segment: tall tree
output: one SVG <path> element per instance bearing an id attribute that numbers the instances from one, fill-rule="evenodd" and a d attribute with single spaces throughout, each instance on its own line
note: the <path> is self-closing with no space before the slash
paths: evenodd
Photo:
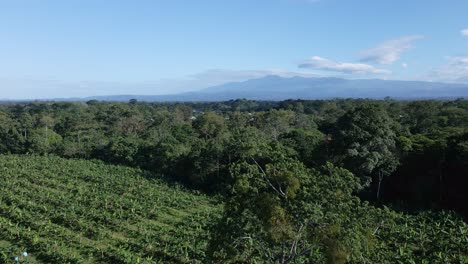
<path id="1" fill-rule="evenodd" d="M 336 127 L 333 134 L 332 143 L 334 154 L 338 160 L 348 169 L 363 180 L 363 183 L 369 184 L 372 178 L 380 182 L 383 176 L 388 176 L 395 170 L 398 164 L 398 160 L 395 148 L 395 140 L 396 136 L 392 128 L 392 121 L 381 105 L 370 103 L 365 103 L 347 112 L 337 120 Z"/>
<path id="2" fill-rule="evenodd" d="M 369 227 L 362 226 L 356 221 L 342 221 L 351 218 L 351 212 L 357 210 L 360 201 L 351 194 L 360 188 L 359 181 L 347 170 L 335 167 L 329 163 L 317 170 L 309 170 L 299 161 L 282 156 L 282 150 L 274 147 L 268 150 L 271 156 L 258 162 L 256 155 L 231 166 L 231 175 L 235 180 L 226 201 L 223 217 L 215 228 L 209 247 L 209 254 L 213 261 L 227 263 L 267 262 L 272 263 L 313 262 L 344 263 L 352 259 L 357 259 L 358 254 L 365 251 L 367 240 L 364 235 Z"/>

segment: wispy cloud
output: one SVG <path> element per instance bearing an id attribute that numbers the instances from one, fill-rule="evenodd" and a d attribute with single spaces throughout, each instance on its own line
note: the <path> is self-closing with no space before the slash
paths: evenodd
<path id="1" fill-rule="evenodd" d="M 410 36 L 406 36 L 386 41 L 373 48 L 362 51 L 361 54 L 363 57 L 360 61 L 367 62 L 378 63 L 380 64 L 389 65 L 395 62 L 400 58 L 402 53 L 412 48 L 412 42 L 416 40 L 424 38 L 424 36 L 420 35 L 412 35 Z"/>
<path id="2" fill-rule="evenodd" d="M 468 36 L 468 28 L 466 29 L 461 30 L 461 35 L 464 36 Z"/>
<path id="3" fill-rule="evenodd" d="M 447 63 L 438 68 L 429 73 L 428 79 L 437 81 L 456 82 L 468 82 L 468 56 L 459 56 L 457 57 L 447 57 Z"/>
<path id="4" fill-rule="evenodd" d="M 319 70 L 338 72 L 352 74 L 390 74 L 391 72 L 384 69 L 380 69 L 368 64 L 360 63 L 339 62 L 317 56 L 315 56 L 299 64 L 299 68 L 307 68 Z"/>

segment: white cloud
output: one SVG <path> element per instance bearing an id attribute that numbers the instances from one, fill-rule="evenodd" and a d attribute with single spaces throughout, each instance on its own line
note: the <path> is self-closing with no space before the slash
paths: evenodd
<path id="1" fill-rule="evenodd" d="M 461 30 L 461 35 L 464 36 L 468 36 L 468 29 L 465 29 Z"/>
<path id="2" fill-rule="evenodd" d="M 368 64 L 360 63 L 338 62 L 317 56 L 315 56 L 310 59 L 299 64 L 299 68 L 307 68 L 319 70 L 339 72 L 353 74 L 390 74 L 391 72 L 387 70 L 383 69 L 376 68 L 373 66 Z"/>
<path id="3" fill-rule="evenodd" d="M 402 67 L 406 69 L 407 67 L 408 69 L 408 65 L 409 64 L 405 63 L 400 64 L 402 65 Z"/>
<path id="4" fill-rule="evenodd" d="M 447 63 L 436 69 L 429 74 L 428 79 L 435 81 L 456 82 L 468 82 L 468 56 L 463 57 L 462 55 L 458 57 L 447 57 Z"/>
<path id="5" fill-rule="evenodd" d="M 416 40 L 424 38 L 424 36 L 420 35 L 413 35 L 409 36 L 406 36 L 386 41 L 380 44 L 376 47 L 366 50 L 362 51 L 361 54 L 363 56 L 362 61 L 371 62 L 388 65 L 393 63 L 398 60 L 403 52 L 408 50 L 412 48 L 411 43 Z"/>

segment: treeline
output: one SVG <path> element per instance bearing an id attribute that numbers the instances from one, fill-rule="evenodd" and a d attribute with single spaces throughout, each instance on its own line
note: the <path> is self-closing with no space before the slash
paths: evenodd
<path id="1" fill-rule="evenodd" d="M 241 100 L 212 103 L 143 103 L 133 100 L 128 103 L 111 103 L 92 101 L 85 103 L 30 103 L 3 105 L 0 110 L 0 152 L 20 154 L 53 154 L 70 158 L 98 159 L 108 162 L 141 167 L 177 180 L 195 188 L 210 192 L 224 193 L 233 183 L 228 170 L 231 164 L 272 147 L 280 150 L 283 155 L 299 160 L 311 169 L 329 161 L 346 168 L 356 175 L 367 188 L 360 194 L 367 199 L 399 203 L 403 206 L 413 208 L 445 208 L 454 209 L 467 215 L 467 192 L 463 188 L 468 185 L 468 102 L 462 99 L 453 101 L 391 101 L 350 100 L 323 100 L 311 101 L 291 100 L 279 102 L 268 102 Z"/>

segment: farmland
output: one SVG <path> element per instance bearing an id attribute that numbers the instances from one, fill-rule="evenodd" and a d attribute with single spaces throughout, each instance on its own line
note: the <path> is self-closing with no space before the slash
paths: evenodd
<path id="1" fill-rule="evenodd" d="M 33 263 L 117 263 L 190 262 L 203 259 L 207 240 L 207 224 L 218 215 L 218 208 L 212 199 L 191 193 L 176 185 L 170 185 L 141 170 L 119 166 L 105 165 L 100 162 L 77 160 L 68 160 L 55 157 L 45 157 L 2 155 L 0 161 L 0 245 L 1 251 L 0 262 L 5 262 L 24 251 L 29 253 L 29 257 L 21 259 Z"/>

